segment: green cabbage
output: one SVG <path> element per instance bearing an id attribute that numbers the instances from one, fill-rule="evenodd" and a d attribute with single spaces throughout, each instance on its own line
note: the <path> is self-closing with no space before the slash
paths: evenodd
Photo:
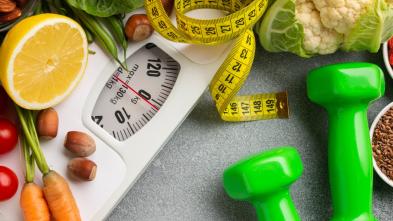
<path id="1" fill-rule="evenodd" d="M 92 15 L 102 17 L 108 17 L 117 14 L 130 12 L 134 10 L 143 6 L 143 0 L 66 0 L 70 5 L 76 8 L 83 10 Z"/>

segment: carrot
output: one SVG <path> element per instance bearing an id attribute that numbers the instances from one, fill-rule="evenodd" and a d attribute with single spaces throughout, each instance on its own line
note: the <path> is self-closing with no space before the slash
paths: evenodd
<path id="1" fill-rule="evenodd" d="M 20 205 L 22 209 L 24 218 L 25 221 L 50 221 L 50 215 L 47 203 L 46 202 L 41 187 L 34 183 L 25 183 L 22 189 L 20 200 Z"/>
<path id="2" fill-rule="evenodd" d="M 36 162 L 37 166 L 43 175 L 43 184 L 44 182 L 43 193 L 49 208 L 49 210 L 55 221 L 80 221 L 81 219 L 78 207 L 67 182 L 63 177 L 53 170 L 50 170 L 40 146 L 35 126 L 33 111 L 23 109 L 16 105 L 15 105 L 22 127 L 24 137 L 26 142 L 29 145 L 32 152 L 33 158 Z"/>
<path id="3" fill-rule="evenodd" d="M 44 197 L 43 191 L 39 185 L 33 183 L 34 177 L 34 158 L 29 153 L 29 148 L 26 142 L 25 137 L 21 136 L 22 150 L 25 160 L 26 173 L 25 178 L 25 183 L 22 189 L 20 197 L 20 206 L 22 210 L 25 221 L 50 221 L 50 214 L 48 206 Z"/>
<path id="4" fill-rule="evenodd" d="M 52 215 L 56 221 L 77 221 L 81 220 L 78 207 L 70 189 L 68 184 L 64 178 L 55 171 L 51 170 L 51 171 L 43 176 L 44 188 L 43 187 L 44 194 L 49 206 Z"/>

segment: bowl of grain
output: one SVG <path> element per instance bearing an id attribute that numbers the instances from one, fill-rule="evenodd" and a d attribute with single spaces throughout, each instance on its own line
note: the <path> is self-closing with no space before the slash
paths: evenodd
<path id="1" fill-rule="evenodd" d="M 374 120 L 371 126 L 370 131 L 371 140 L 373 157 L 373 165 L 374 169 L 383 181 L 393 187 L 393 102 L 384 107 L 380 112 Z"/>

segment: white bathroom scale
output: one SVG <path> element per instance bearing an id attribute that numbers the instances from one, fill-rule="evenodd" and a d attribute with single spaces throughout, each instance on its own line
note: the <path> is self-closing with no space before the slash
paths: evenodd
<path id="1" fill-rule="evenodd" d="M 199 46 L 174 43 L 166 40 L 155 32 L 149 39 L 137 43 L 129 42 L 127 64 L 129 72 L 121 68 L 95 44 L 90 45 L 90 49 L 97 53 L 89 56 L 88 65 L 84 76 L 80 83 L 70 96 L 63 102 L 55 107 L 59 115 L 59 128 L 58 135 L 54 140 L 40 142 L 50 168 L 57 171 L 69 180 L 70 186 L 75 197 L 83 220 L 99 221 L 105 219 L 128 191 L 191 111 L 206 88 L 217 70 L 228 54 L 230 49 L 230 43 L 217 46 Z M 64 139 L 67 132 L 73 130 L 84 131 L 95 138 L 97 148 L 95 153 L 88 157 L 97 164 L 97 172 L 95 180 L 90 182 L 85 182 L 74 180 L 67 175 L 67 164 L 71 157 L 63 146 Z M 20 153 L 20 148 L 16 147 L 11 153 L 0 156 L 0 164 L 11 168 L 16 172 L 20 182 L 18 191 L 12 199 L 4 202 L 0 202 L 0 221 L 22 221 L 22 213 L 19 206 L 19 198 L 24 179 L 23 160 Z M 36 170 L 37 183 L 41 183 L 40 178 L 41 174 Z M 198 16 L 205 17 L 203 10 L 197 10 Z M 208 10 L 208 17 L 212 17 L 212 10 Z"/>

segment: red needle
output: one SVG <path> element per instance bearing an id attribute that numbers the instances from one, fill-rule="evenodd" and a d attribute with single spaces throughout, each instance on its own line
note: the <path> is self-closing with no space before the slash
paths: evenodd
<path id="1" fill-rule="evenodd" d="M 113 76 L 124 85 L 130 90 L 145 101 L 148 104 L 156 110 L 158 111 L 159 110 L 156 106 L 151 103 L 146 99 L 143 97 L 137 92 L 127 84 L 123 81 L 117 76 Z"/>

